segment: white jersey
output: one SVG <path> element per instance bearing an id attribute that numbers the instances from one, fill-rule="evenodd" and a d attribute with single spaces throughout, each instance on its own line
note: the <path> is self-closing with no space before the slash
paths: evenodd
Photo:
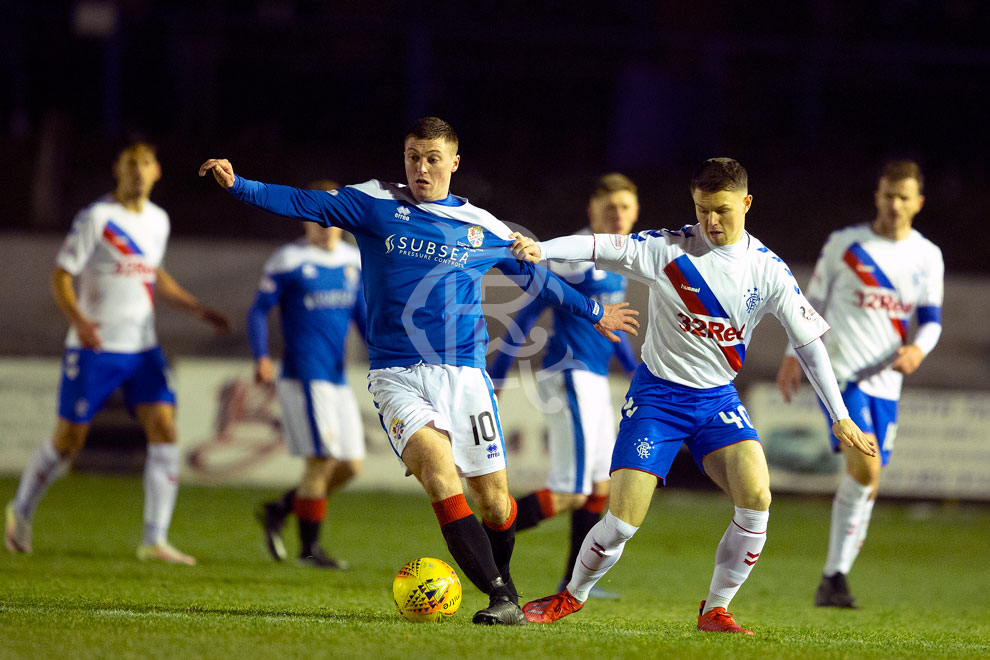
<path id="1" fill-rule="evenodd" d="M 833 232 L 826 241 L 807 289 L 808 297 L 820 304 L 822 312 L 835 329 L 824 338 L 837 380 L 843 385 L 847 381 L 857 381 L 861 390 L 872 396 L 893 400 L 899 399 L 903 375 L 889 367 L 898 348 L 906 344 L 910 318 L 917 312 L 920 320 L 938 320 L 942 304 L 944 265 L 940 249 L 914 229 L 904 240 L 893 240 L 874 234 L 870 223 L 862 223 Z"/>
<path id="2" fill-rule="evenodd" d="M 158 345 L 154 325 L 154 290 L 157 270 L 163 259 L 170 228 L 168 215 L 163 209 L 148 200 L 140 213 L 129 211 L 108 194 L 82 210 L 76 215 L 70 232 L 63 243 L 56 258 L 56 265 L 76 277 L 78 304 L 82 313 L 99 325 L 98 331 L 103 341 L 102 351 L 134 354 Z M 66 341 L 66 348 L 81 347 L 75 328 L 70 328 Z"/>
<path id="3" fill-rule="evenodd" d="M 767 311 L 777 317 L 785 329 L 792 345 L 799 347 L 810 343 L 828 331 L 829 327 L 804 297 L 786 264 L 748 232 L 736 244 L 714 247 L 696 224 L 677 231 L 655 230 L 628 235 L 595 234 L 594 262 L 604 269 L 626 275 L 650 286 L 649 320 L 642 352 L 643 362 L 656 377 L 694 388 L 712 388 L 729 384 L 740 370 L 755 327 Z"/>

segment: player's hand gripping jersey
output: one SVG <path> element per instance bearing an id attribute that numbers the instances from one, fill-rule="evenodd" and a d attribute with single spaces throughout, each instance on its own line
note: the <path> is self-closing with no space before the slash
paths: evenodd
<path id="1" fill-rule="evenodd" d="M 56 258 L 56 265 L 77 278 L 78 303 L 80 311 L 99 326 L 103 352 L 137 353 L 158 345 L 154 324 L 154 290 L 157 270 L 163 258 L 170 229 L 168 214 L 151 201 L 146 201 L 140 213 L 129 211 L 107 194 L 79 212 Z M 66 340 L 66 348 L 81 347 L 75 328 L 70 328 Z"/>
<path id="2" fill-rule="evenodd" d="M 362 255 L 362 275 L 368 302 L 368 344 L 371 369 L 410 365 L 420 362 L 484 368 L 488 337 L 481 306 L 481 278 L 493 265 L 530 292 L 595 323 L 602 317 L 602 305 L 582 297 L 544 269 L 515 260 L 508 248 L 510 230 L 491 214 L 452 194 L 438 202 L 418 203 L 405 186 L 374 180 L 331 191 L 305 190 L 237 178 L 230 191 L 236 198 L 274 213 L 340 227 L 355 235 Z"/>
<path id="3" fill-rule="evenodd" d="M 834 330 L 824 337 L 836 377 L 843 385 L 845 381 L 858 381 L 860 389 L 869 395 L 891 400 L 899 399 L 903 375 L 889 368 L 897 349 L 907 343 L 909 321 L 916 312 L 918 324 L 941 323 L 944 266 L 940 249 L 914 229 L 906 239 L 895 241 L 873 233 L 869 222 L 834 231 L 824 246 L 807 289 L 808 298 L 829 318 Z"/>
<path id="4" fill-rule="evenodd" d="M 730 383 L 741 368 L 755 327 L 768 311 L 779 319 L 794 346 L 804 346 L 822 335 L 830 328 L 803 295 L 786 264 L 754 237 L 746 233 L 739 242 L 726 246 L 713 246 L 706 239 L 696 224 L 676 231 L 656 230 L 626 235 L 595 234 L 593 258 L 596 264 L 611 271 L 623 273 L 650 286 L 650 318 L 642 352 L 643 361 L 656 377 L 695 388 L 714 388 Z"/>
<path id="5" fill-rule="evenodd" d="M 332 252 L 310 244 L 303 238 L 278 250 L 266 263 L 255 301 L 248 314 L 248 336 L 255 358 L 268 354 L 268 330 L 266 316 L 271 307 L 278 304 L 284 343 L 282 374 L 284 378 L 303 380 L 321 380 L 339 384 L 346 383 L 344 361 L 348 328 L 352 318 L 363 339 L 366 333 L 366 307 L 360 279 L 361 260 L 358 250 L 341 240 Z"/>

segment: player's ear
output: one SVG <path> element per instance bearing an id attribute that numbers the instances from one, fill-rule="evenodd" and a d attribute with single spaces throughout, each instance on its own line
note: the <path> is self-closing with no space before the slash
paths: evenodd
<path id="1" fill-rule="evenodd" d="M 460 159 L 460 155 L 458 154 L 454 156 L 452 163 L 451 172 L 456 172 L 459 166 Z"/>
<path id="2" fill-rule="evenodd" d="M 750 194 L 743 199 L 744 205 L 744 213 L 748 213 L 751 206 L 754 197 Z"/>

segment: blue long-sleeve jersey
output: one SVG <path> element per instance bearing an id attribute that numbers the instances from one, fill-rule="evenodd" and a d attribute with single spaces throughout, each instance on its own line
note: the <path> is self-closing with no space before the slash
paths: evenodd
<path id="1" fill-rule="evenodd" d="M 331 252 L 301 240 L 278 249 L 266 264 L 254 302 L 247 315 L 247 335 L 255 359 L 268 355 L 268 337 L 267 314 L 273 306 L 278 305 L 284 343 L 282 377 L 303 380 L 324 380 L 339 384 L 346 383 L 344 364 L 347 333 L 352 320 L 363 340 L 366 335 L 366 308 L 360 277 L 360 256 L 356 248 L 341 242 Z"/>
<path id="2" fill-rule="evenodd" d="M 262 183 L 238 177 L 229 192 L 242 201 L 277 214 L 340 227 L 355 235 L 362 257 L 362 274 L 368 307 L 367 339 L 371 369 L 404 366 L 421 362 L 485 368 L 488 336 L 481 306 L 481 276 L 495 266 L 518 285 L 552 305 L 596 323 L 604 313 L 601 304 L 582 295 L 544 269 L 517 260 L 510 254 L 509 228 L 487 212 L 452 194 L 438 202 L 418 203 L 405 186 L 375 180 L 327 192 Z"/>
<path id="3" fill-rule="evenodd" d="M 575 323 L 573 318 L 554 311 L 550 336 L 543 357 L 543 368 L 558 371 L 566 369 L 580 369 L 603 375 L 607 374 L 610 361 L 614 354 L 626 372 L 634 370 L 638 363 L 626 334 L 617 332 L 621 340 L 618 344 L 610 342 L 586 322 Z M 595 269 L 591 264 L 554 264 L 557 273 L 579 292 L 605 305 L 619 303 L 625 299 L 626 279 L 622 276 Z M 533 298 L 514 315 L 514 325 L 508 328 L 501 348 L 489 371 L 496 383 L 504 378 L 530 330 L 547 307 L 542 300 Z"/>

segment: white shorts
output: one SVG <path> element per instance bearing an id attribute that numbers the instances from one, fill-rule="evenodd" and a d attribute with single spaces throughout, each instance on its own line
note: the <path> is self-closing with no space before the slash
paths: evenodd
<path id="1" fill-rule="evenodd" d="M 431 421 L 438 429 L 448 432 L 451 442 L 455 464 L 461 476 L 471 477 L 494 473 L 506 467 L 505 450 L 493 387 L 485 371 L 479 368 L 447 365 L 418 364 L 408 367 L 395 367 L 371 370 L 368 376 L 369 386 L 383 426 L 395 453 L 400 459 L 409 437 Z"/>
<path id="2" fill-rule="evenodd" d="M 341 460 L 362 460 L 365 456 L 363 429 L 355 397 L 350 387 L 320 380 L 305 381 L 281 378 L 275 384 L 282 412 L 283 428 L 290 454 L 305 457 L 330 457 Z"/>
<path id="3" fill-rule="evenodd" d="M 591 494 L 593 482 L 608 481 L 612 452 L 616 437 L 616 431 L 609 386 L 608 377 L 584 370 L 568 369 L 537 382 L 538 392 L 545 402 L 557 397 L 562 403 L 564 408 L 557 413 L 545 415 L 548 427 L 550 468 L 547 479 L 547 488 L 554 492 Z"/>

